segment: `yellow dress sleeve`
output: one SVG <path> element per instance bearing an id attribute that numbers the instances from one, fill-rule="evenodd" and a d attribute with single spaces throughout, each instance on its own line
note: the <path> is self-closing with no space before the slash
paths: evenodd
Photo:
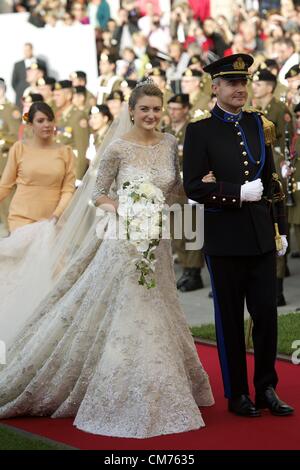
<path id="1" fill-rule="evenodd" d="M 0 183 L 0 202 L 4 200 L 10 193 L 13 187 L 15 186 L 18 172 L 18 165 L 19 167 L 18 159 L 18 155 L 20 147 L 20 142 L 16 142 L 10 149 L 6 165 L 1 178 Z"/>
<path id="2" fill-rule="evenodd" d="M 54 216 L 59 217 L 62 213 L 68 204 L 75 190 L 75 176 L 74 165 L 75 157 L 72 150 L 70 146 L 65 146 L 65 174 L 61 190 L 61 197 L 57 206 L 53 214 Z"/>

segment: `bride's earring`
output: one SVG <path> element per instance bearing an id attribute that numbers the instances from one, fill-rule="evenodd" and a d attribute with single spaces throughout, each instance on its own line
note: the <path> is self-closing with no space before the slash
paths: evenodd
<path id="1" fill-rule="evenodd" d="M 131 122 L 134 124 L 134 118 L 132 114 L 130 117 Z"/>

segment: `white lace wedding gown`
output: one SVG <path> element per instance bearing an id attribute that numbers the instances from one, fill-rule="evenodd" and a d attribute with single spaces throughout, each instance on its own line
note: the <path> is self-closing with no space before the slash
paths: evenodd
<path id="1" fill-rule="evenodd" d="M 96 237 L 84 251 L 79 253 L 67 274 L 40 305 L 9 351 L 6 366 L 0 366 L 0 418 L 27 415 L 62 417 L 75 417 L 74 425 L 87 432 L 104 435 L 137 438 L 143 438 L 198 429 L 204 425 L 198 406 L 208 406 L 214 403 L 208 378 L 200 362 L 183 313 L 178 301 L 169 240 L 162 240 L 156 251 L 157 262 L 155 275 L 157 286 L 149 290 L 137 284 L 138 274 L 132 261 L 136 255 L 135 250 L 127 241 L 110 239 L 110 221 L 102 242 Z M 145 175 L 164 192 L 167 199 L 180 180 L 176 154 L 176 139 L 166 133 L 161 142 L 152 146 L 145 146 L 118 139 L 107 147 L 100 164 L 94 198 L 108 192 L 114 178 L 118 187 L 135 175 Z"/>

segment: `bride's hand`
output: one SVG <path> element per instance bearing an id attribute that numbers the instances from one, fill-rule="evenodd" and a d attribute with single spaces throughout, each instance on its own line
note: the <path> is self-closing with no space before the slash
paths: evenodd
<path id="1" fill-rule="evenodd" d="M 54 224 L 56 224 L 58 220 L 58 217 L 53 215 L 54 216 L 52 216 L 48 219 L 50 222 L 54 222 Z"/>
<path id="2" fill-rule="evenodd" d="M 202 178 L 202 182 L 207 183 L 216 183 L 216 179 L 213 173 L 213 171 L 210 171 L 209 173 Z"/>

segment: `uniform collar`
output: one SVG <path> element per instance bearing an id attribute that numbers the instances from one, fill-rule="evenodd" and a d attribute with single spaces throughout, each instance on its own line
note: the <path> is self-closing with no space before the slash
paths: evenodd
<path id="1" fill-rule="evenodd" d="M 240 121 L 243 115 L 243 111 L 241 111 L 238 113 L 237 114 L 231 113 L 222 109 L 217 103 L 211 112 L 217 117 L 225 122 L 230 122 L 234 123 Z"/>

